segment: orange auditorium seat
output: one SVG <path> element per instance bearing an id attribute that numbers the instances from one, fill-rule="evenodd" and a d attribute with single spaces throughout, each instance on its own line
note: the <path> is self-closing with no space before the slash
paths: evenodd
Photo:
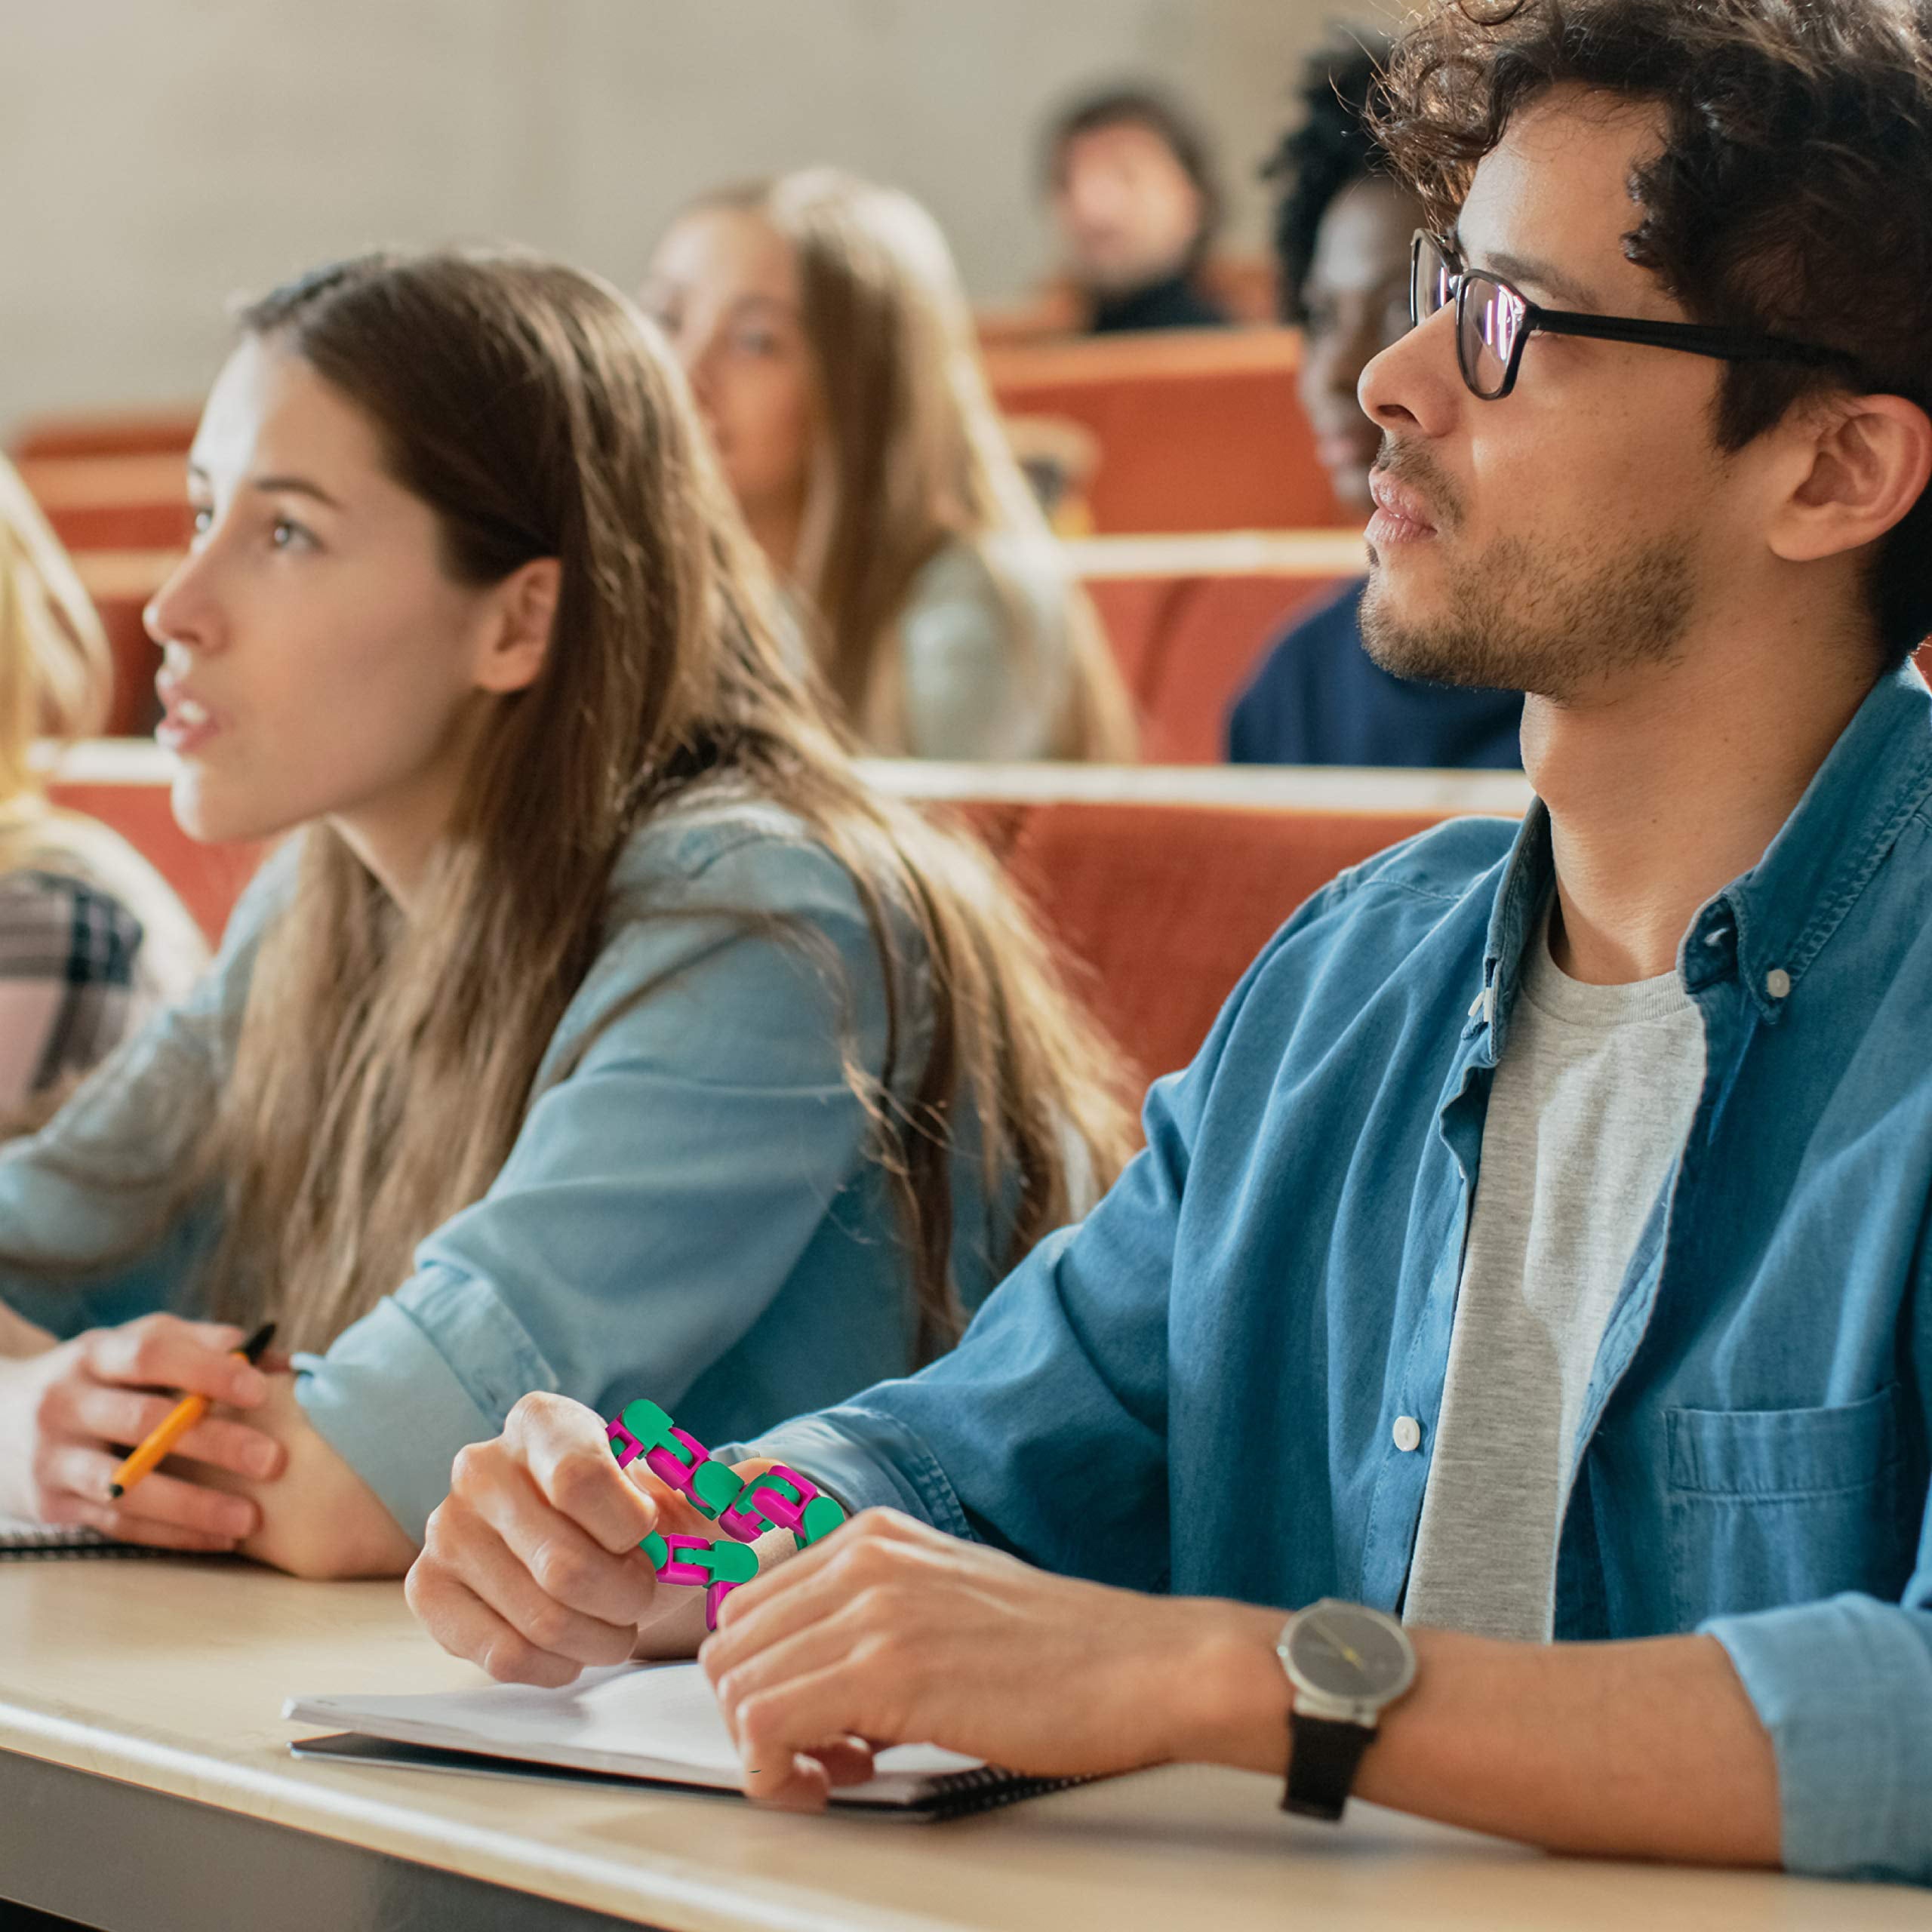
<path id="1" fill-rule="evenodd" d="M 1069 546 L 1074 567 L 1095 603 L 1142 721 L 1142 758 L 1150 764 L 1215 764 L 1224 757 L 1226 715 L 1267 645 L 1285 625 L 1329 598 L 1366 567 L 1361 538 L 1349 531 L 1085 540 Z"/>
<path id="2" fill-rule="evenodd" d="M 1190 1060 L 1242 973 L 1298 906 L 1343 869 L 1430 826 L 1470 811 L 1518 816 L 1529 802 L 1527 783 L 1518 774 L 1024 767 L 942 766 L 905 761 L 869 764 L 869 775 L 900 794 L 959 814 L 981 835 L 1030 900 L 1100 1020 L 1121 1048 L 1138 1084 Z"/>
<path id="3" fill-rule="evenodd" d="M 185 545 L 192 533 L 192 515 L 186 501 L 183 455 L 177 451 L 23 457 L 17 465 L 22 479 L 70 552 L 171 549 Z"/>
<path id="4" fill-rule="evenodd" d="M 986 844 L 1034 906 L 1081 992 L 1118 1046 L 1137 1085 L 1190 1060 L 1236 982 L 1271 936 L 1306 899 L 1346 867 L 1443 819 L 1472 811 L 1520 814 L 1530 795 L 1519 774 L 1197 770 L 942 764 L 914 761 L 869 761 L 865 771 L 881 787 L 968 823 Z M 171 881 L 211 940 L 216 939 L 264 848 L 198 845 L 178 829 L 170 811 L 168 760 L 152 745 L 100 741 L 70 750 L 50 789 L 57 803 L 95 816 L 128 838 Z"/>
<path id="5" fill-rule="evenodd" d="M 199 419 L 198 405 L 173 408 L 72 413 L 30 419 L 14 430 L 9 451 L 17 463 L 38 458 L 115 457 L 164 454 L 183 458 L 190 445 Z"/>
<path id="6" fill-rule="evenodd" d="M 1319 527 L 1334 522 L 1338 513 L 1296 391 L 1300 336 L 1278 328 L 1161 333 L 991 347 L 986 363 L 1000 407 L 1010 415 L 1062 417 L 1081 423 L 1097 438 L 1101 455 L 1086 495 L 1095 530 L 1104 534 Z"/>

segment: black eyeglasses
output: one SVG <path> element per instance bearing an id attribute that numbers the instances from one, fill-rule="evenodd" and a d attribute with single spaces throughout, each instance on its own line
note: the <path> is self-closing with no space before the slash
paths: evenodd
<path id="1" fill-rule="evenodd" d="M 1701 326 L 1549 309 L 1531 301 L 1511 284 L 1491 272 L 1463 267 L 1449 243 L 1424 231 L 1417 231 L 1413 242 L 1409 303 L 1411 322 L 1418 327 L 1454 303 L 1459 368 L 1468 389 L 1481 401 L 1503 400 L 1515 386 L 1526 343 L 1537 331 L 1672 349 L 1725 361 L 1788 361 L 1819 366 L 1851 361 L 1843 352 L 1767 334 Z"/>

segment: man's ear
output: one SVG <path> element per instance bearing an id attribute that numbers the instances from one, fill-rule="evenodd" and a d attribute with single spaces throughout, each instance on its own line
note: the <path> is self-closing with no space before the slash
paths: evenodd
<path id="1" fill-rule="evenodd" d="M 1902 397 L 1881 395 L 1828 399 L 1797 419 L 1791 426 L 1801 439 L 1794 448 L 1792 469 L 1799 474 L 1797 485 L 1778 507 L 1767 538 L 1773 552 L 1791 562 L 1812 561 L 1855 551 L 1879 540 L 1905 518 L 1932 480 L 1932 419 L 1921 407 Z"/>
<path id="2" fill-rule="evenodd" d="M 528 561 L 500 582 L 491 593 L 491 617 L 481 635 L 473 673 L 477 689 L 505 694 L 529 687 L 539 676 L 550 646 L 560 591 L 561 564 L 556 558 L 540 558 Z"/>

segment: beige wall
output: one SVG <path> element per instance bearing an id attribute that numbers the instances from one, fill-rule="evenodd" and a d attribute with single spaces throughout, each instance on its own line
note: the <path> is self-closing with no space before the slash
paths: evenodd
<path id="1" fill-rule="evenodd" d="M 1137 72 L 1161 75 L 1217 120 L 1236 199 L 1236 238 L 1258 248 L 1266 230 L 1253 168 L 1272 143 L 1296 60 L 1330 17 L 1376 13 L 1377 0 L 0 0 L 0 425 L 42 410 L 193 396 L 220 352 L 223 301 L 312 262 L 375 242 L 512 237 L 573 257 L 628 285 L 666 215 L 690 194 L 720 179 L 826 158 L 899 181 L 927 199 L 949 229 L 975 296 L 995 300 L 1023 289 L 1048 257 L 1033 189 L 1034 134 L 1047 106 L 1086 81 Z"/>

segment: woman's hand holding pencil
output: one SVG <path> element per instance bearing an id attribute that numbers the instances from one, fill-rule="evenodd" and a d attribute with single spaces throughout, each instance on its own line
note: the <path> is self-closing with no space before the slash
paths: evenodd
<path id="1" fill-rule="evenodd" d="M 261 1480 L 279 1473 L 286 1452 L 275 1440 L 242 1421 L 208 1414 L 214 1404 L 246 1411 L 268 1396 L 269 1379 L 241 1354 L 249 1340 L 238 1327 L 156 1314 L 115 1328 L 94 1331 L 26 1358 L 0 1360 L 0 1512 L 48 1523 L 87 1525 L 115 1538 L 195 1552 L 230 1550 L 257 1528 L 260 1512 L 254 1502 L 196 1483 L 183 1463 L 201 1463 Z"/>

